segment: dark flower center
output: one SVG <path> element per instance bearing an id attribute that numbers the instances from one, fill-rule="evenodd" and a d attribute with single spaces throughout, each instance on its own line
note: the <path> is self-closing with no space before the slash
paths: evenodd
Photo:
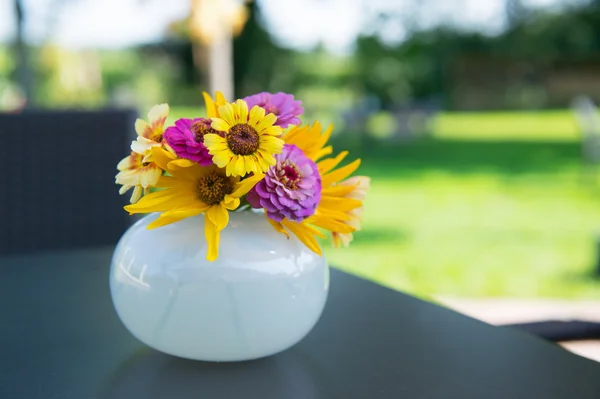
<path id="1" fill-rule="evenodd" d="M 198 197 L 204 202 L 209 205 L 214 205 L 219 203 L 224 199 L 225 195 L 233 193 L 233 185 L 230 179 L 216 172 L 213 172 L 201 178 L 198 183 Z"/>
<path id="2" fill-rule="evenodd" d="M 221 133 L 212 128 L 210 120 L 206 120 L 202 119 L 194 122 L 191 124 L 190 129 L 195 136 L 195 141 L 199 143 L 203 143 L 205 134 L 219 134 Z"/>
<path id="3" fill-rule="evenodd" d="M 277 175 L 280 182 L 290 189 L 296 189 L 298 184 L 301 180 L 302 176 L 299 170 L 295 164 L 288 160 L 287 160 L 277 165 Z"/>
<path id="4" fill-rule="evenodd" d="M 250 155 L 256 152 L 259 147 L 259 135 L 254 128 L 246 124 L 237 124 L 230 128 L 230 129 L 226 136 L 228 145 L 232 152 L 237 155 Z"/>
<path id="5" fill-rule="evenodd" d="M 159 135 L 155 135 L 152 140 L 158 143 L 161 143 L 163 140 L 163 134 L 157 134 Z"/>

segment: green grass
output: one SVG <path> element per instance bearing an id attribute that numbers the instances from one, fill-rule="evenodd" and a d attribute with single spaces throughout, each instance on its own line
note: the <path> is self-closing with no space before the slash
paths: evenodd
<path id="1" fill-rule="evenodd" d="M 445 294 L 465 296 L 509 296 L 532 297 L 600 298 L 600 280 L 593 278 L 594 250 L 594 235 L 600 228 L 600 189 L 581 181 L 579 170 L 579 147 L 577 143 L 427 141 L 414 145 L 398 147 L 374 147 L 366 154 L 360 172 L 373 177 L 372 188 L 365 205 L 364 229 L 357 234 L 350 248 L 326 251 L 329 261 L 342 269 L 358 274 L 386 285 L 425 297 L 435 294 Z"/>
<path id="2" fill-rule="evenodd" d="M 581 136 L 575 119 L 571 111 L 565 110 L 558 111 L 496 112 L 442 112 L 433 119 L 432 128 L 434 136 L 441 139 L 484 140 L 522 140 L 529 141 L 534 140 L 575 142 L 580 140 Z"/>
<path id="3" fill-rule="evenodd" d="M 166 126 L 172 125 L 177 119 L 184 118 L 194 118 L 204 116 L 206 115 L 205 107 L 193 107 L 172 107 L 170 111 L 169 116 L 166 122 Z"/>

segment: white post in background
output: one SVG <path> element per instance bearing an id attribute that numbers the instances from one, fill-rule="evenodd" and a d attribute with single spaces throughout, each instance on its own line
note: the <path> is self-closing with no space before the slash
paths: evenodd
<path id="1" fill-rule="evenodd" d="M 243 2 L 239 0 L 191 0 L 190 33 L 192 41 L 196 44 L 200 43 L 208 52 L 208 78 L 209 89 L 212 95 L 218 90 L 231 102 L 234 98 L 233 53 L 233 37 L 241 31 L 246 21 L 247 15 Z"/>
<path id="2" fill-rule="evenodd" d="M 223 24 L 218 35 L 217 34 L 209 45 L 209 81 L 210 93 L 213 94 L 218 90 L 222 92 L 228 101 L 234 101 L 233 51 L 233 35 L 229 26 Z"/>

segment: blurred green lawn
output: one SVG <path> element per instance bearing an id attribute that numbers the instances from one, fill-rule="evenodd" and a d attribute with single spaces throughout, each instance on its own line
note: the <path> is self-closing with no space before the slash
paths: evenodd
<path id="1" fill-rule="evenodd" d="M 343 269 L 392 287 L 425 297 L 434 294 L 475 296 L 568 297 L 600 297 L 600 280 L 593 278 L 594 250 L 594 235 L 600 228 L 600 189 L 579 174 L 579 143 L 543 142 L 504 142 L 432 140 L 404 146 L 371 146 L 369 151 L 362 150 L 363 164 L 359 172 L 373 177 L 372 189 L 366 202 L 363 231 L 357 233 L 352 246 L 346 249 L 326 251 L 329 261 Z"/>
<path id="2" fill-rule="evenodd" d="M 366 204 L 364 229 L 357 234 L 351 248 L 325 250 L 329 262 L 342 269 L 422 297 L 438 294 L 465 296 L 498 296 L 592 298 L 600 298 L 600 280 L 593 277 L 596 232 L 600 232 L 600 189 L 591 175 L 587 178 L 581 173 L 578 131 L 567 110 L 537 113 L 440 114 L 434 122 L 434 138 L 409 144 L 384 144 L 371 142 L 356 146 L 344 141 L 344 135 L 337 135 L 334 144 L 337 149 L 355 147 L 352 155 L 364 158 L 359 173 L 371 176 L 373 180 Z M 193 109 L 174 110 L 175 117 L 195 115 Z"/>
<path id="3" fill-rule="evenodd" d="M 551 141 L 579 141 L 581 136 L 575 119 L 571 111 L 565 110 L 554 110 L 550 111 L 506 112 L 443 112 L 436 116 L 432 124 L 432 130 L 435 137 L 443 139 L 480 140 L 504 140 L 529 141 L 534 140 Z"/>

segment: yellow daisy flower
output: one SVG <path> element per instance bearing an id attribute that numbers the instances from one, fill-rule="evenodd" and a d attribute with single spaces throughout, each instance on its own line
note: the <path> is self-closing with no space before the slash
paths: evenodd
<path id="1" fill-rule="evenodd" d="M 328 155 L 332 152 L 331 146 L 325 146 L 333 129 L 332 126 L 323 132 L 320 123 L 316 121 L 314 125 L 306 127 L 295 127 L 291 129 L 282 137 L 286 143 L 295 145 L 299 148 L 311 159 L 316 162 L 322 181 L 322 188 L 321 199 L 314 214 L 299 223 L 284 219 L 280 224 L 267 218 L 276 230 L 287 235 L 288 230 L 298 237 L 307 247 L 321 256 L 322 252 L 316 237 L 325 238 L 322 232 L 316 228 L 321 228 L 331 231 L 334 236 L 334 244 L 341 239 L 340 235 L 349 235 L 360 228 L 359 210 L 362 206 L 362 200 L 358 191 L 361 183 L 365 183 L 363 179 L 342 181 L 352 174 L 360 164 L 360 158 L 340 168 L 335 169 L 349 153 L 345 151 L 333 158 L 327 158 L 319 161 L 323 156 Z M 343 236 L 345 240 L 349 236 Z"/>
<path id="2" fill-rule="evenodd" d="M 143 162 L 143 155 L 132 151 L 130 155 L 124 158 L 118 163 L 117 168 L 119 171 L 115 178 L 115 182 L 122 185 L 119 191 L 121 195 L 133 188 L 133 192 L 130 198 L 130 203 L 135 203 L 141 198 L 142 194 L 148 194 L 150 186 L 154 186 L 158 181 L 162 174 L 162 170 L 159 166 L 152 162 Z"/>
<path id="3" fill-rule="evenodd" d="M 219 117 L 212 117 L 212 128 L 226 133 L 224 137 L 214 134 L 205 134 L 204 139 L 204 144 L 213 157 L 213 161 L 218 167 L 225 168 L 227 176 L 244 176 L 250 173 L 265 173 L 276 161 L 272 154 L 278 154 L 282 152 L 284 141 L 277 137 L 282 134 L 282 128 L 274 125 L 277 117 L 272 113 L 265 115 L 265 110 L 259 106 L 255 106 L 248 112 L 247 102 L 238 99 L 235 103 L 228 103 L 218 107 Z"/>
<path id="4" fill-rule="evenodd" d="M 127 157 L 121 160 L 117 166 L 119 173 L 116 175 L 115 182 L 122 185 L 118 193 L 123 194 L 134 187 L 133 193 L 130 199 L 130 203 L 136 203 L 142 195 L 148 193 L 150 186 L 154 186 L 157 182 L 162 173 L 160 167 L 153 163 L 151 157 L 152 152 L 151 148 L 161 146 L 164 128 L 164 124 L 168 115 L 169 107 L 166 103 L 152 107 L 148 114 L 149 122 L 137 118 L 135 124 L 135 128 L 138 135 L 137 139 L 133 141 L 131 145 L 132 153 Z"/>
<path id="5" fill-rule="evenodd" d="M 164 124 L 168 116 L 169 110 L 168 104 L 160 104 L 152 107 L 148 114 L 149 122 L 138 118 L 135 123 L 135 128 L 138 138 L 131 143 L 131 150 L 139 154 L 146 155 L 152 147 L 160 146 L 163 140 Z"/>
<path id="6" fill-rule="evenodd" d="M 215 166 L 203 167 L 197 164 L 189 167 L 179 167 L 171 162 L 177 159 L 175 155 L 161 148 L 152 148 L 153 160 L 164 170 L 168 170 L 171 176 L 161 176 L 155 187 L 164 189 L 146 195 L 138 203 L 124 207 L 130 214 L 156 212 L 162 213 L 155 221 L 148 225 L 148 230 L 173 223 L 189 217 L 205 213 L 205 235 L 208 245 L 207 260 L 212 261 L 217 260 L 220 235 L 220 231 L 226 227 L 229 221 L 229 210 L 235 210 L 240 205 L 240 198 L 248 192 L 265 175 L 257 174 L 240 181 L 239 177 L 226 176 L 223 170 Z"/>

